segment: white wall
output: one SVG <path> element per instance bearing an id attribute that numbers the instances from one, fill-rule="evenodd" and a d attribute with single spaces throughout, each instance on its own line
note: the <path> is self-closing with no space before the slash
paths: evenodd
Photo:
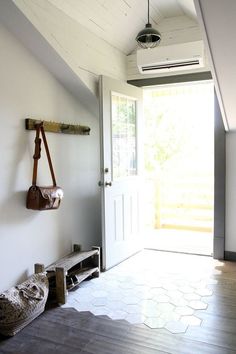
<path id="1" fill-rule="evenodd" d="M 232 132 L 226 134 L 226 239 L 225 250 L 227 251 L 236 252 L 236 153 L 235 155 L 236 149 L 236 133 Z"/>
<path id="2" fill-rule="evenodd" d="M 236 51 L 235 35 L 236 25 L 235 21 L 236 11 L 236 4 L 235 0 L 229 0 L 225 1 L 219 0 L 194 0 L 200 26 L 201 26 L 203 37 L 208 56 L 215 85 L 217 95 L 220 106 L 226 131 L 236 131 L 235 85 L 236 77 L 236 63 L 235 59 Z"/>
<path id="3" fill-rule="evenodd" d="M 33 266 L 35 262 L 41 262 L 47 265 L 70 250 L 73 242 L 81 243 L 84 249 L 93 245 L 100 245 L 101 240 L 100 225 L 100 212 L 99 189 L 97 185 L 99 177 L 99 131 L 98 120 L 94 117 L 49 74 L 46 70 L 4 27 L 0 26 L 0 119 L 1 123 L 0 136 L 0 160 L 1 166 L 0 175 L 0 291 L 1 291 L 20 281 L 33 272 Z M 64 189 L 65 196 L 60 208 L 56 210 L 40 212 L 27 210 L 25 206 L 26 192 L 31 183 L 33 161 L 34 133 L 24 130 L 24 120 L 25 116 L 89 125 L 91 129 L 91 136 L 78 136 L 48 133 L 48 140 L 58 184 Z M 44 154 L 43 159 L 39 163 L 39 184 L 48 186 L 51 182 L 48 168 Z"/>

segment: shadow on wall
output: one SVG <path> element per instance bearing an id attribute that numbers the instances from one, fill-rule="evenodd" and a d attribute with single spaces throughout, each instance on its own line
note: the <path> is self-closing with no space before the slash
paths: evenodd
<path id="1" fill-rule="evenodd" d="M 25 157 L 27 151 L 31 150 L 27 134 L 23 134 L 21 132 L 15 142 L 13 146 L 12 161 L 7 164 L 9 172 L 7 170 L 9 176 L 8 183 L 6 183 L 5 188 L 8 197 L 2 200 L 0 207 L 1 223 L 4 224 L 16 224 L 23 223 L 34 218 L 37 214 L 30 213 L 26 208 L 26 203 L 27 189 L 29 188 L 31 181 L 31 175 L 25 183 L 29 183 L 24 191 L 15 191 L 17 183 L 21 177 L 22 171 L 20 171 L 20 166 Z M 28 171 L 28 165 L 23 167 Z M 22 175 L 25 176 L 25 170 Z"/>
<path id="2" fill-rule="evenodd" d="M 16 284 L 20 284 L 26 280 L 30 275 L 28 271 L 24 271 L 21 276 L 18 277 L 16 281 Z"/>
<path id="3" fill-rule="evenodd" d="M 64 210 L 68 210 L 68 213 L 62 213 L 59 222 L 60 228 L 60 233 L 70 235 L 72 243 L 81 244 L 83 250 L 92 248 L 90 246 L 101 246 L 101 237 L 100 214 L 100 194 L 95 195 L 75 197 L 71 196 L 69 202 L 63 199 L 63 206 Z"/>
<path id="4" fill-rule="evenodd" d="M 27 192 L 25 191 L 17 191 L 19 192 L 14 192 L 9 198 L 4 201 L 3 202 L 0 208 L 1 219 L 1 223 L 4 224 L 14 224 L 25 223 L 27 219 L 28 220 L 34 219 L 33 218 L 37 215 L 32 213 L 27 209 L 26 208 L 26 198 Z"/>

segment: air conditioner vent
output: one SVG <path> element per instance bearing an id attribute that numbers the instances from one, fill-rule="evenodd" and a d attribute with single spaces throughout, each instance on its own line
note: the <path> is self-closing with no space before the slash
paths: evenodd
<path id="1" fill-rule="evenodd" d="M 195 41 L 197 42 L 182 43 L 182 44 L 158 47 L 154 49 L 145 50 L 141 50 L 137 51 L 137 63 L 140 73 L 145 74 L 150 74 L 154 73 L 163 72 L 193 69 L 194 68 L 199 68 L 204 66 L 204 56 L 203 41 Z"/>
<path id="2" fill-rule="evenodd" d="M 187 67 L 185 66 L 199 65 L 199 60 L 194 60 L 192 61 L 188 61 L 177 63 L 162 64 L 151 66 L 146 66 L 142 67 L 142 71 L 145 72 L 149 71 L 150 70 L 155 70 L 168 69 L 182 67 L 182 66 Z"/>

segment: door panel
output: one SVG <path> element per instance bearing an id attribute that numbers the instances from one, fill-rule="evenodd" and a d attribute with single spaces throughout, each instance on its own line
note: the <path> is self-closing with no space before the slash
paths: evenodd
<path id="1" fill-rule="evenodd" d="M 140 206 L 141 181 L 142 167 L 141 138 L 142 90 L 128 84 L 102 76 L 100 79 L 100 109 L 101 131 L 101 167 L 102 211 L 103 243 L 103 268 L 107 269 L 119 263 L 141 249 L 142 245 L 141 239 Z"/>

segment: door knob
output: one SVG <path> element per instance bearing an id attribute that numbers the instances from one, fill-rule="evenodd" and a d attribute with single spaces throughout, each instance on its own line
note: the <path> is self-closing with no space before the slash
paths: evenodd
<path id="1" fill-rule="evenodd" d="M 105 182 L 105 186 L 107 187 L 108 186 L 112 186 L 112 182 Z"/>

